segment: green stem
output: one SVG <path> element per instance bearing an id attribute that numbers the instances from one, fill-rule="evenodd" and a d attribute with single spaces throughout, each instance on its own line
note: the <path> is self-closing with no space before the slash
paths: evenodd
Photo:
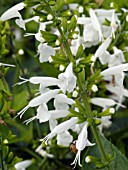
<path id="1" fill-rule="evenodd" d="M 93 120 L 93 114 L 91 110 L 90 106 L 88 102 L 86 91 L 86 89 L 84 89 L 80 74 L 77 74 L 77 82 L 81 92 L 82 92 L 81 95 L 81 96 L 83 100 L 84 105 L 87 113 L 87 116 Z M 106 154 L 104 149 L 100 138 L 99 135 L 98 131 L 95 124 L 92 123 L 91 126 L 92 131 L 94 135 L 96 141 L 102 156 L 105 164 L 106 164 L 108 169 L 108 170 L 112 170 L 112 168 L 109 163 L 107 166 L 107 164 L 108 162 Z M 59 32 L 62 38 L 63 43 L 66 53 L 67 57 L 69 58 L 70 62 L 74 62 L 74 60 L 70 47 L 68 43 L 68 40 L 64 34 L 60 26 L 61 25 L 57 26 Z M 57 20 L 57 19 L 54 13 L 49 5 L 46 1 L 47 0 L 43 0 L 47 3 L 49 11 L 53 15 L 55 20 Z"/>
<path id="2" fill-rule="evenodd" d="M 94 135 L 96 142 L 100 151 L 105 164 L 106 164 L 108 169 L 108 170 L 112 170 L 112 166 L 111 168 L 110 164 L 108 165 L 107 166 L 108 162 L 106 154 L 101 141 L 98 131 L 95 124 L 92 123 L 91 126 L 92 131 Z M 86 92 L 84 88 L 83 89 L 83 85 L 82 82 L 80 78 L 81 77 L 78 73 L 77 78 L 78 84 L 81 92 L 82 92 L 81 96 L 83 100 L 86 111 L 87 117 L 91 118 L 92 120 L 93 118 L 93 114 L 92 112 L 88 101 Z"/>

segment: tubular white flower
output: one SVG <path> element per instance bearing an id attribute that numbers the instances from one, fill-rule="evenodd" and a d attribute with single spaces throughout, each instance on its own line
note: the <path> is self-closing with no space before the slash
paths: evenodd
<path id="1" fill-rule="evenodd" d="M 96 52 L 94 56 L 95 58 L 95 60 L 99 57 L 100 60 L 100 56 L 103 55 L 104 52 L 106 51 L 110 44 L 112 40 L 112 37 L 111 36 L 107 38 L 99 47 Z"/>
<path id="2" fill-rule="evenodd" d="M 127 71 L 128 69 L 128 63 L 124 64 L 121 64 L 107 69 L 101 72 L 101 75 L 106 76 L 116 75 L 122 73 L 123 71 Z"/>
<path id="3" fill-rule="evenodd" d="M 114 46 L 113 48 L 114 52 L 114 54 L 112 54 L 109 58 L 108 66 L 111 67 L 122 64 L 123 63 L 126 61 L 123 53 L 120 49 L 116 49 L 118 48 Z"/>
<path id="4" fill-rule="evenodd" d="M 77 79 L 73 72 L 73 67 L 72 69 L 73 65 L 71 62 L 66 69 L 64 73 L 60 73 L 58 77 L 59 81 L 59 84 L 58 85 L 63 92 L 64 94 L 67 90 L 69 93 L 73 91 L 76 86 L 76 79 Z"/>
<path id="5" fill-rule="evenodd" d="M 46 143 L 47 145 L 48 140 L 49 140 L 55 136 L 56 135 L 65 131 L 69 129 L 74 125 L 77 123 L 78 119 L 79 118 L 74 117 L 58 125 L 53 129 L 51 133 L 50 133 L 44 138 L 39 141 L 41 141 Z"/>
<path id="6" fill-rule="evenodd" d="M 39 55 L 39 59 L 41 63 L 49 61 L 49 57 L 53 55 L 54 57 L 55 53 L 55 49 L 49 46 L 45 43 L 42 44 L 41 42 L 38 47 L 38 52 L 40 56 Z"/>
<path id="7" fill-rule="evenodd" d="M 90 8 L 89 14 L 90 14 L 91 21 L 93 25 L 93 26 L 99 33 L 99 40 L 102 41 L 104 40 L 101 28 L 100 24 L 96 15 L 93 9 Z"/>
<path id="8" fill-rule="evenodd" d="M 61 109 L 66 110 L 70 109 L 69 108 L 68 104 L 69 105 L 71 105 L 75 103 L 75 101 L 74 100 L 67 97 L 67 96 L 63 94 L 60 94 L 56 95 L 56 96 L 54 100 L 54 105 L 57 110 L 63 110 Z"/>
<path id="9" fill-rule="evenodd" d="M 36 107 L 42 104 L 42 103 L 46 103 L 57 95 L 60 90 L 56 89 L 58 90 L 50 90 L 47 92 L 43 94 L 42 94 L 39 96 L 31 100 L 28 105 L 19 112 L 18 111 L 17 116 L 21 115 L 20 116 L 20 119 L 26 111 L 27 110 L 31 107 Z"/>
<path id="10" fill-rule="evenodd" d="M 18 11 L 22 10 L 25 6 L 26 5 L 22 2 L 18 4 L 17 4 L 11 8 L 6 11 L 0 18 L 1 21 L 5 21 L 13 18 L 20 18 L 15 20 L 17 21 L 15 21 L 17 25 L 25 30 L 26 28 L 25 27 L 25 23 L 23 19 L 22 18 L 22 17 Z"/>
<path id="11" fill-rule="evenodd" d="M 32 160 L 25 160 L 20 162 L 19 162 L 14 165 L 14 166 L 16 169 L 17 170 L 24 170 L 32 164 Z"/>
<path id="12" fill-rule="evenodd" d="M 99 106 L 103 108 L 107 108 L 115 105 L 116 104 L 117 104 L 114 100 L 106 98 L 94 97 L 96 98 L 91 98 L 91 103 L 95 105 Z"/>
<path id="13" fill-rule="evenodd" d="M 29 79 L 25 79 L 20 77 L 21 81 L 22 80 L 24 81 L 16 83 L 18 85 L 20 85 L 24 83 L 29 82 L 33 84 L 40 84 L 44 87 L 58 85 L 59 81 L 57 78 L 48 77 L 34 76 L 36 77 L 32 77 Z"/>
<path id="14" fill-rule="evenodd" d="M 78 165 L 81 166 L 82 166 L 80 162 L 80 158 L 81 152 L 86 146 L 92 146 L 96 144 L 94 143 L 90 143 L 88 139 L 87 140 L 88 136 L 87 127 L 88 127 L 88 123 L 86 122 L 82 130 L 78 136 L 78 139 L 76 141 L 76 148 L 78 151 L 74 160 L 72 164 L 73 165 L 74 164 L 76 168 L 76 164 L 78 160 Z"/>

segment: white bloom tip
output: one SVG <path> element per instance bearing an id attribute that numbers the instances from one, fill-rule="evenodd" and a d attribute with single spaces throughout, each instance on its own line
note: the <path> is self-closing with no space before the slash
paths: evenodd
<path id="1" fill-rule="evenodd" d="M 98 91 L 98 87 L 95 85 L 93 85 L 92 88 L 91 88 L 93 92 L 97 92 Z"/>
<path id="2" fill-rule="evenodd" d="M 48 59 L 49 63 L 52 63 L 53 61 L 52 57 L 50 56 Z"/>
<path id="3" fill-rule="evenodd" d="M 96 57 L 94 56 L 92 56 L 91 59 L 92 62 L 95 62 L 96 61 Z"/>
<path id="4" fill-rule="evenodd" d="M 74 110 L 77 112 L 79 112 L 79 110 L 76 106 Z"/>
<path id="5" fill-rule="evenodd" d="M 114 7 L 114 3 L 112 1 L 110 4 L 111 9 L 112 8 Z"/>
<path id="6" fill-rule="evenodd" d="M 50 14 L 47 15 L 47 20 L 49 20 L 49 21 L 53 19 L 53 16 Z"/>
<path id="7" fill-rule="evenodd" d="M 24 55 L 24 50 L 23 49 L 19 49 L 18 54 L 20 55 Z"/>
<path id="8" fill-rule="evenodd" d="M 114 114 L 115 113 L 115 109 L 114 108 L 110 108 L 110 113 Z"/>
<path id="9" fill-rule="evenodd" d="M 89 156 L 88 155 L 85 159 L 86 164 L 87 163 L 91 162 L 91 160 Z"/>
<path id="10" fill-rule="evenodd" d="M 78 95 L 78 93 L 75 89 L 72 94 L 72 97 L 76 98 Z"/>
<path id="11" fill-rule="evenodd" d="M 60 65 L 59 69 L 60 71 L 64 71 L 65 67 L 66 66 Z"/>
<path id="12" fill-rule="evenodd" d="M 79 36 L 75 33 L 72 35 L 73 39 L 77 39 L 78 37 Z"/>
<path id="13" fill-rule="evenodd" d="M 84 11 L 84 10 L 83 6 L 79 6 L 79 10 L 78 8 L 79 13 L 83 13 Z"/>
<path id="14" fill-rule="evenodd" d="M 9 143 L 7 139 L 6 138 L 3 142 L 4 144 L 8 144 Z"/>
<path id="15" fill-rule="evenodd" d="M 59 46 L 60 45 L 60 41 L 57 39 L 55 43 L 56 46 Z"/>

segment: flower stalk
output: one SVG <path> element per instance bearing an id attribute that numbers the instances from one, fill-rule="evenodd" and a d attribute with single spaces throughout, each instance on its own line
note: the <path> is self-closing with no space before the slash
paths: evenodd
<path id="1" fill-rule="evenodd" d="M 92 119 L 93 121 L 93 114 L 91 110 L 90 106 L 88 102 L 86 91 L 86 89 L 84 89 L 83 84 L 83 83 L 80 78 L 80 74 L 77 74 L 76 77 L 77 77 L 77 81 L 79 88 L 81 92 L 81 96 L 84 103 L 85 109 L 86 109 L 87 117 Z M 102 156 L 105 164 L 108 169 L 108 170 L 112 170 L 112 167 L 110 166 L 108 161 L 107 158 L 105 151 L 102 144 L 101 140 L 99 136 L 98 131 L 96 127 L 92 122 L 91 124 L 91 128 L 93 133 L 98 146 Z M 59 24 L 57 27 L 63 40 L 63 43 L 67 56 L 68 57 L 70 62 L 74 62 L 74 60 L 70 47 L 68 43 L 68 41 L 63 32 Z M 55 19 L 57 19 L 52 10 L 50 6 L 48 5 L 50 4 L 47 4 L 50 12 L 51 12 Z"/>

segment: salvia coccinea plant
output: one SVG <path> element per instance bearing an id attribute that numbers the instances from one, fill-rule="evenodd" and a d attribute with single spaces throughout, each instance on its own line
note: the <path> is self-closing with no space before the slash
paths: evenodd
<path id="1" fill-rule="evenodd" d="M 112 170 L 128 170 L 127 149 L 128 135 L 127 110 L 128 84 L 127 86 L 128 56 L 128 6 L 121 0 L 118 2 L 105 2 L 101 0 L 25 0 L 25 1 L 17 3 L 2 13 L 0 17 L 1 32 L 0 41 L 0 51 L 1 55 L 0 72 L 1 85 L 0 89 L 1 95 L 1 107 L 0 124 L 1 128 L 0 137 L 1 161 L 0 169 L 15 169 L 19 170 L 28 169 L 71 169 L 73 168 L 87 170 L 97 169 Z M 14 146 L 20 149 L 20 154 L 14 151 Z M 22 137 L 19 137 L 15 131 L 20 131 Z M 54 163 L 49 166 L 48 163 L 49 160 Z M 9 85 L 10 80 L 13 80 L 10 88 Z M 7 60 L 5 56 L 12 58 Z M 11 146 L 13 146 L 13 150 L 11 152 Z M 17 155 L 23 159 L 15 157 Z M 47 74 L 43 73 L 45 69 Z M 23 155 L 27 152 L 27 156 Z M 14 80 L 14 73 L 16 75 Z"/>

